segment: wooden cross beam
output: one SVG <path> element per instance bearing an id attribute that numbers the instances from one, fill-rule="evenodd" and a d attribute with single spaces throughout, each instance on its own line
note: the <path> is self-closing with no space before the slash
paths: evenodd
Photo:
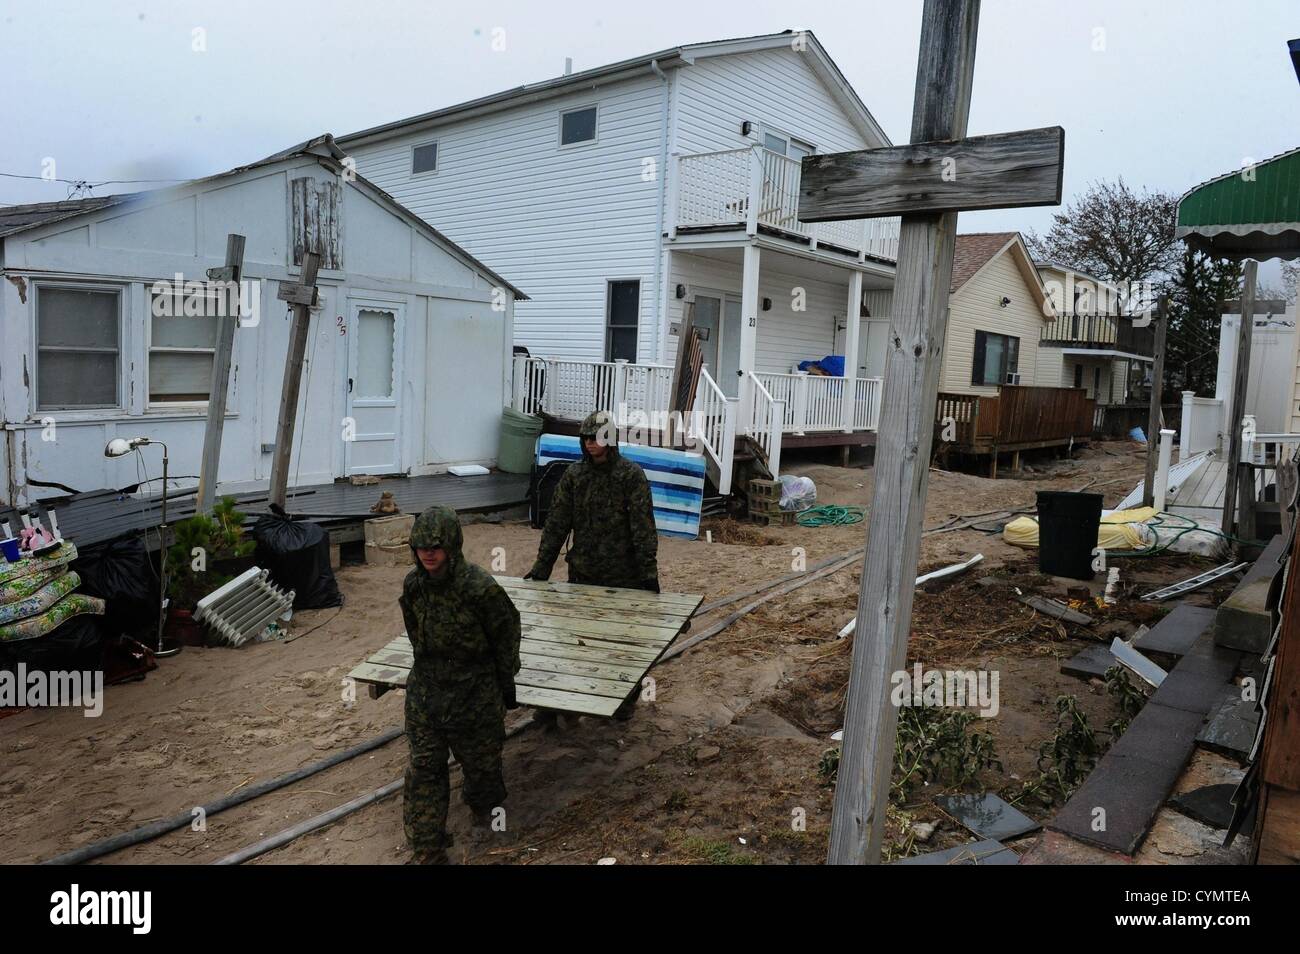
<path id="1" fill-rule="evenodd" d="M 315 285 L 321 256 L 313 250 L 305 255 L 302 266 L 302 281 L 298 283 L 282 283 L 276 297 L 291 303 L 293 315 L 285 373 L 283 380 L 276 439 L 274 447 L 270 483 L 269 502 L 281 508 L 285 507 L 288 476 L 302 373 L 310 321 L 310 307 L 317 301 Z"/>
<path id="2" fill-rule="evenodd" d="M 843 744 L 835 796 L 828 863 L 837 864 L 875 863 L 880 855 L 894 756 L 897 711 L 891 702 L 891 674 L 904 668 L 925 504 L 939 376 L 943 353 L 958 210 L 1060 203 L 1062 135 L 1059 129 L 966 140 L 980 0 L 925 0 L 910 146 L 804 160 L 800 219 L 829 219 L 902 214 L 902 223 L 875 464 L 875 481 L 852 659 Z"/>

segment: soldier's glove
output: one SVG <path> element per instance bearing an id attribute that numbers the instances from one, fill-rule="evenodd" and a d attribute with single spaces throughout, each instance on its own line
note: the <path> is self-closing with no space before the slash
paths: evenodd
<path id="1" fill-rule="evenodd" d="M 501 689 L 506 710 L 519 708 L 516 693 L 516 688 L 513 681 Z"/>
<path id="2" fill-rule="evenodd" d="M 523 579 L 526 580 L 547 581 L 549 578 L 549 572 L 542 572 L 535 566 L 524 575 Z"/>

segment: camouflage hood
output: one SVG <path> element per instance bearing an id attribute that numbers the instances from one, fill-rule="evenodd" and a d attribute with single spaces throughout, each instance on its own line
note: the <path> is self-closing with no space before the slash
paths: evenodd
<path id="1" fill-rule="evenodd" d="M 460 562 L 462 554 L 463 534 L 456 512 L 450 508 L 443 506 L 435 506 L 427 509 L 416 518 L 409 539 L 411 550 L 441 548 L 447 553 L 449 561 L 449 571 L 454 570 Z"/>
<path id="2" fill-rule="evenodd" d="M 619 458 L 617 429 L 610 412 L 603 410 L 597 410 L 588 415 L 583 421 L 579 429 L 580 449 L 584 460 L 591 464 L 595 463 L 587 451 L 583 438 L 596 437 L 610 449 L 605 460 L 611 464 Z"/>

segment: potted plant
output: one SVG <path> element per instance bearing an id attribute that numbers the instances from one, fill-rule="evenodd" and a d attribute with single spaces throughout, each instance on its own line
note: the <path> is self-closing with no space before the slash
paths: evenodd
<path id="1" fill-rule="evenodd" d="M 239 564 L 250 561 L 256 541 L 245 539 L 243 525 L 245 515 L 235 509 L 234 498 L 227 496 L 214 505 L 211 515 L 197 514 L 173 525 L 173 542 L 168 550 L 168 615 L 165 631 L 168 636 L 186 645 L 203 645 L 202 632 L 193 614 L 199 600 L 233 578 L 244 567 Z"/>

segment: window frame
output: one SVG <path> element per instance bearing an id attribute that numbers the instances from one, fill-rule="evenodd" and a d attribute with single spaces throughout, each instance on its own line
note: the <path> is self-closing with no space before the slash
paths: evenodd
<path id="1" fill-rule="evenodd" d="M 434 139 L 412 144 L 410 148 L 410 177 L 421 177 L 437 175 L 441 168 L 441 161 L 442 157 L 440 139 Z M 419 171 L 415 170 L 415 158 L 416 150 L 431 145 L 435 147 L 435 160 L 433 168 Z"/>
<path id="2" fill-rule="evenodd" d="M 605 332 L 604 354 L 606 363 L 620 360 L 614 357 L 611 348 L 613 341 L 613 329 L 633 328 L 636 332 L 636 349 L 633 357 L 627 360 L 629 364 L 636 364 L 639 351 L 640 320 L 642 316 L 642 279 L 638 277 L 606 279 L 605 312 L 604 328 Z M 636 324 L 613 324 L 612 319 L 614 285 L 635 283 L 637 287 L 636 300 Z"/>
<path id="3" fill-rule="evenodd" d="M 32 283 L 33 290 L 31 320 L 32 363 L 33 371 L 30 387 L 31 405 L 35 413 L 54 411 L 86 412 L 107 411 L 125 411 L 123 381 L 123 353 L 126 348 L 126 336 L 125 318 L 129 294 L 129 284 L 97 281 L 53 280 L 39 280 Z M 40 343 L 40 303 L 42 292 L 47 289 L 64 289 L 113 293 L 117 299 L 117 347 L 111 351 L 116 357 L 114 378 L 115 404 L 68 404 L 46 405 L 40 402 L 41 351 L 69 353 L 109 353 L 110 349 L 89 347 L 48 346 L 42 347 Z"/>
<path id="4" fill-rule="evenodd" d="M 559 110 L 557 116 L 557 148 L 562 149 L 570 149 L 594 145 L 599 141 L 600 114 L 600 107 L 598 102 Z M 564 131 L 564 116 L 586 111 L 594 111 L 594 116 L 592 137 L 567 143 L 563 141 Z"/>
<path id="5" fill-rule="evenodd" d="M 760 146 L 764 149 L 794 161 L 799 161 L 789 155 L 789 149 L 792 144 L 806 150 L 808 155 L 816 155 L 818 147 L 814 144 L 800 137 L 789 134 L 775 128 L 764 125 L 761 130 Z M 767 146 L 766 141 L 768 136 L 782 140 L 785 145 L 785 151 L 778 152 Z"/>
<path id="6" fill-rule="evenodd" d="M 971 376 L 971 387 L 1000 387 L 1006 384 L 1007 375 L 1019 373 L 1019 363 L 1021 338 L 1001 332 L 992 332 L 976 328 L 973 349 Z M 1004 340 L 1004 360 L 997 382 L 990 384 L 984 380 L 987 342 L 989 337 L 996 337 Z M 1011 342 L 1015 342 L 1014 351 L 1014 363 L 1011 359 L 1013 349 L 1009 346 Z"/>
<path id="7" fill-rule="evenodd" d="M 165 410 L 206 410 L 211 399 L 211 385 L 209 381 L 209 396 L 203 399 L 155 400 L 152 395 L 150 379 L 153 356 L 155 352 L 166 354 L 210 354 L 215 365 L 217 346 L 206 348 L 155 346 L 153 342 L 154 320 L 153 302 L 154 296 L 151 283 L 144 286 L 146 303 L 146 322 L 144 342 L 144 377 L 143 398 L 145 411 Z M 214 300 L 220 293 L 214 289 L 205 292 L 205 297 Z M 207 318 L 217 324 L 217 331 L 220 331 L 219 318 L 215 313 Z"/>

